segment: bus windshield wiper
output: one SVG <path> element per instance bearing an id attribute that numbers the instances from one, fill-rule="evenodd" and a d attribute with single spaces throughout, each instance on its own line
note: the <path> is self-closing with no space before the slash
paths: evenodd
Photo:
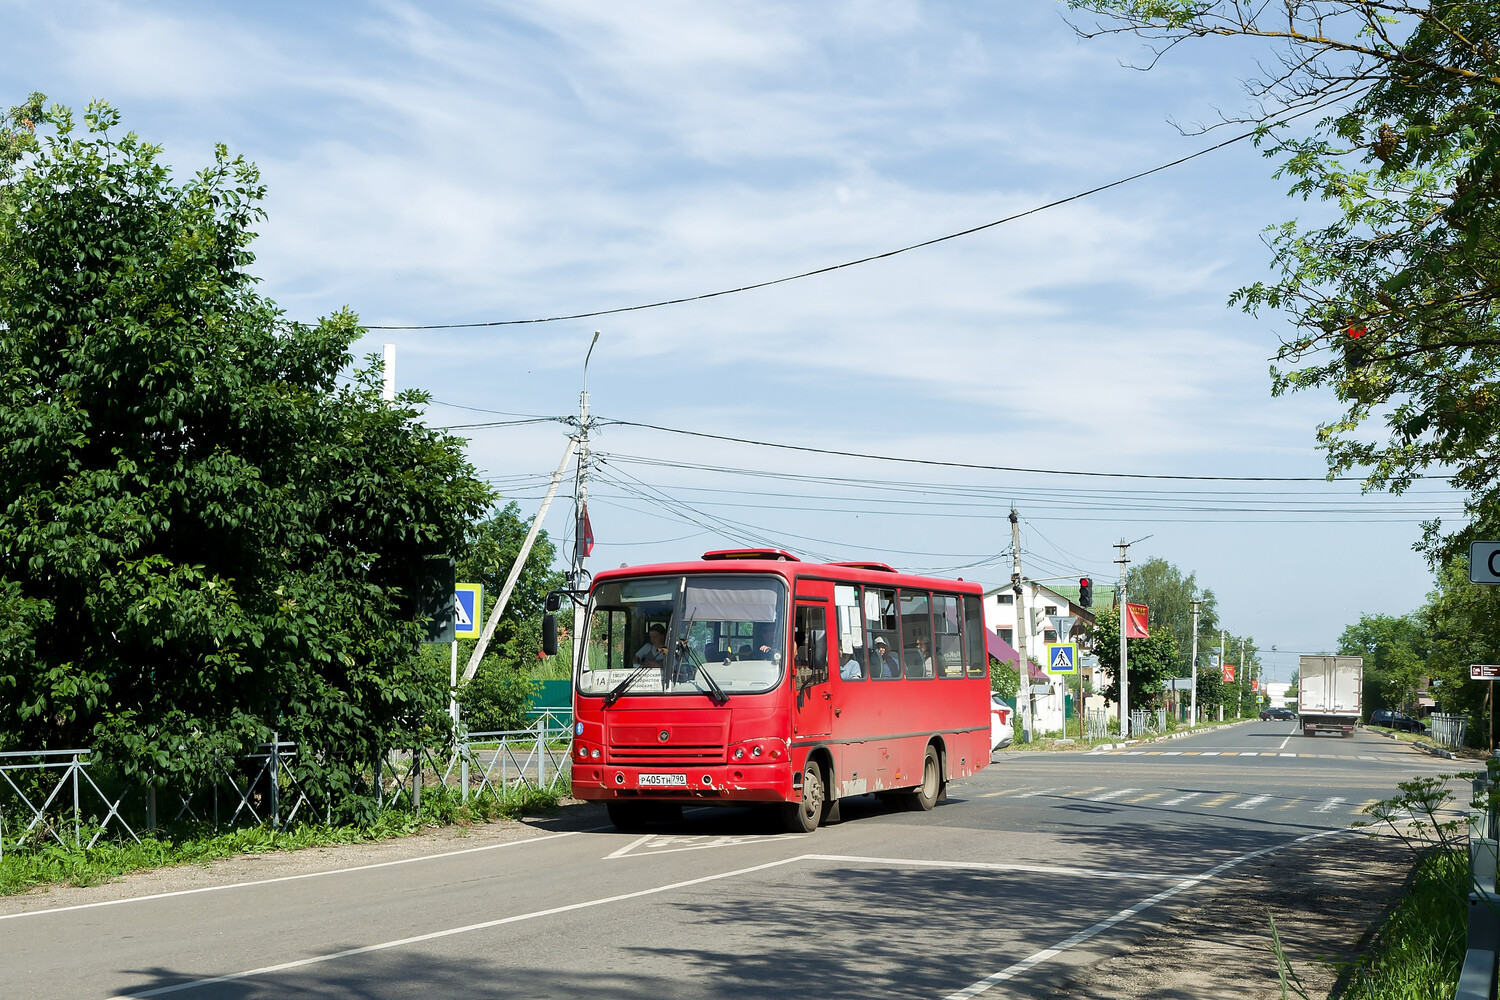
<path id="1" fill-rule="evenodd" d="M 690 647 L 685 633 L 679 640 L 679 658 L 686 658 L 693 668 L 695 675 L 702 677 L 706 685 L 710 690 L 710 698 L 718 707 L 727 703 L 729 697 L 719 684 L 712 676 L 703 660 Z"/>

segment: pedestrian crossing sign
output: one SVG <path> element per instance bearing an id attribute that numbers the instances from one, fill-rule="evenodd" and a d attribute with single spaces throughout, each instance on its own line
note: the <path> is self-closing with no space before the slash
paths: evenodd
<path id="1" fill-rule="evenodd" d="M 454 632 L 455 638 L 479 638 L 481 633 L 483 585 L 476 583 L 455 583 Z"/>
<path id="2" fill-rule="evenodd" d="M 1048 672 L 1069 674 L 1076 673 L 1078 661 L 1078 648 L 1076 643 L 1056 643 L 1046 645 Z"/>

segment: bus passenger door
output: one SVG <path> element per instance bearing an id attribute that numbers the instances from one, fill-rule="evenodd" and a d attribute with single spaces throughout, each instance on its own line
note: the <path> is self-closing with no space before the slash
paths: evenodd
<path id="1" fill-rule="evenodd" d="M 831 731 L 832 711 L 832 697 L 829 667 L 833 653 L 830 647 L 827 618 L 829 609 L 825 603 L 799 602 L 795 606 L 792 680 L 794 697 L 793 734 L 796 739 L 827 735 Z"/>

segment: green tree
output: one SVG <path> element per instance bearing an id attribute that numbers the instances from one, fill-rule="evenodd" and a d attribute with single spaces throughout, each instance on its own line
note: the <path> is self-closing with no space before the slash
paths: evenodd
<path id="1" fill-rule="evenodd" d="M 1317 228 L 1289 221 L 1271 231 L 1275 279 L 1241 288 L 1231 299 L 1253 314 L 1263 308 L 1284 312 L 1293 325 L 1271 368 L 1273 394 L 1329 387 L 1346 407 L 1341 418 L 1316 430 L 1332 475 L 1363 468 L 1368 488 L 1400 492 L 1433 467 L 1465 493 L 1469 527 L 1445 535 L 1438 519 L 1425 524 L 1422 546 L 1435 566 L 1467 538 L 1500 528 L 1500 465 L 1492 460 L 1500 438 L 1500 188 L 1500 5 L 1462 0 L 1293 0 L 1268 6 L 1215 0 L 1068 0 L 1105 16 L 1098 32 L 1134 32 L 1153 40 L 1160 53 L 1186 39 L 1231 36 L 1261 38 L 1277 48 L 1280 64 L 1250 86 L 1259 111 L 1249 117 L 1265 126 L 1258 138 L 1297 198 L 1322 200 L 1334 209 L 1334 220 Z M 1306 135 L 1270 123 L 1294 113 L 1323 109 L 1326 114 Z M 1372 417 L 1386 423 L 1383 442 L 1362 427 Z"/>
<path id="2" fill-rule="evenodd" d="M 1018 694 L 1020 687 L 1020 676 L 1016 661 L 1002 662 L 992 657 L 989 660 L 992 684 L 992 690 L 1007 699 L 1014 701 Z"/>
<path id="3" fill-rule="evenodd" d="M 1415 615 L 1397 616 L 1366 614 L 1343 631 L 1339 643 L 1339 654 L 1361 656 L 1363 660 L 1363 704 L 1367 711 L 1383 708 L 1412 709 L 1419 682 L 1426 676 L 1429 644 L 1426 628 Z"/>
<path id="4" fill-rule="evenodd" d="M 1437 573 L 1436 588 L 1428 597 L 1426 604 L 1414 616 L 1425 631 L 1427 642 L 1426 674 L 1437 683 L 1433 691 L 1439 710 L 1469 715 L 1472 745 L 1484 745 L 1489 722 L 1485 717 L 1493 682 L 1470 680 L 1469 664 L 1500 662 L 1500 595 L 1495 587 L 1473 586 L 1467 580 L 1467 560 L 1463 555 L 1449 558 Z"/>
<path id="5" fill-rule="evenodd" d="M 1175 637 L 1170 629 L 1149 630 L 1148 638 L 1128 639 L 1128 685 L 1129 703 L 1132 709 L 1154 708 L 1162 703 L 1163 687 L 1168 678 L 1176 676 L 1178 656 Z M 1107 700 L 1118 703 L 1120 699 L 1119 671 L 1120 663 L 1119 651 L 1120 633 L 1119 608 L 1110 607 L 1102 610 L 1097 616 L 1093 634 L 1101 669 L 1109 673 L 1110 681 L 1100 692 Z"/>
<path id="6" fill-rule="evenodd" d="M 1211 635 L 1217 639 L 1219 626 L 1216 598 L 1211 590 L 1199 589 L 1194 572 L 1184 576 L 1176 566 L 1164 559 L 1156 557 L 1132 567 L 1127 576 L 1127 592 L 1130 602 L 1147 604 L 1150 630 L 1168 629 L 1176 641 L 1176 676 L 1190 676 L 1193 626 L 1192 601 L 1202 601 L 1198 622 L 1200 656 L 1210 643 L 1204 641 Z"/>
<path id="7" fill-rule="evenodd" d="M 214 753 L 235 754 L 273 730 L 302 744 L 297 765 L 340 801 L 353 801 L 359 770 L 387 742 L 441 724 L 444 683 L 423 665 L 413 589 L 425 558 L 457 551 L 468 524 L 492 502 L 456 440 L 419 422 L 423 394 L 408 392 L 386 405 L 371 372 L 337 385 L 361 327 L 347 310 L 310 325 L 290 322 L 253 287 L 250 246 L 264 191 L 254 166 L 218 148 L 212 164 L 184 183 L 175 184 L 156 147 L 120 131 L 117 112 L 95 102 L 78 125 L 67 108 L 50 108 L 0 193 L 0 512 L 0 729 L 12 747 L 95 746 L 124 766 L 190 784 L 207 774 Z"/>
<path id="8" fill-rule="evenodd" d="M 540 623 L 546 592 L 564 586 L 565 575 L 553 567 L 557 551 L 545 531 L 540 531 L 492 639 L 489 650 L 512 669 L 530 669 L 536 661 L 540 646 Z M 486 597 L 486 616 L 492 609 L 519 554 L 530 524 L 521 518 L 519 504 L 511 502 L 473 526 L 466 537 L 457 566 L 458 578 L 463 581 L 483 583 Z M 461 643 L 461 651 L 471 650 L 473 646 Z"/>

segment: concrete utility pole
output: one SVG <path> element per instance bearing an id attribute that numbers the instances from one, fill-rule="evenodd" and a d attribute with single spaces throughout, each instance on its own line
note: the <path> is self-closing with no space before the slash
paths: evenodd
<path id="1" fill-rule="evenodd" d="M 383 355 L 383 378 L 382 401 L 393 402 L 395 398 L 395 367 L 396 345 L 392 344 L 385 344 Z"/>
<path id="2" fill-rule="evenodd" d="M 1123 540 L 1116 545 L 1119 554 L 1114 561 L 1121 567 L 1119 581 L 1119 612 L 1120 673 L 1119 678 L 1120 702 L 1120 731 L 1122 739 L 1129 737 L 1128 658 L 1127 627 L 1128 609 L 1126 582 L 1128 562 L 1127 552 L 1129 544 Z"/>
<path id="3" fill-rule="evenodd" d="M 1192 666 L 1191 675 L 1190 728 L 1195 728 L 1197 719 L 1197 697 L 1196 688 L 1197 668 L 1198 622 L 1202 600 L 1192 600 L 1192 619 L 1193 625 L 1191 662 Z"/>
<path id="4" fill-rule="evenodd" d="M 1013 506 L 1009 514 L 1012 538 L 1013 558 L 1012 586 L 1016 625 L 1017 650 L 1020 655 L 1018 666 L 1019 682 L 1017 697 L 1017 713 L 1022 722 L 1023 742 L 1031 742 L 1033 726 L 1031 716 L 1024 709 L 1030 688 L 1028 644 L 1030 621 L 1025 612 L 1023 599 L 1024 591 L 1021 572 L 1018 512 Z"/>
<path id="5" fill-rule="evenodd" d="M 588 518 L 586 504 L 590 465 L 589 432 L 591 425 L 587 384 L 587 370 L 592 351 L 599 340 L 600 332 L 595 330 L 584 362 L 582 387 L 580 399 L 579 445 L 575 486 L 575 540 L 572 564 L 569 575 L 569 587 L 576 589 L 586 589 L 588 576 L 585 565 L 591 541 L 587 536 Z M 573 609 L 572 659 L 570 669 L 578 663 L 586 636 L 585 606 L 575 602 Z"/>

